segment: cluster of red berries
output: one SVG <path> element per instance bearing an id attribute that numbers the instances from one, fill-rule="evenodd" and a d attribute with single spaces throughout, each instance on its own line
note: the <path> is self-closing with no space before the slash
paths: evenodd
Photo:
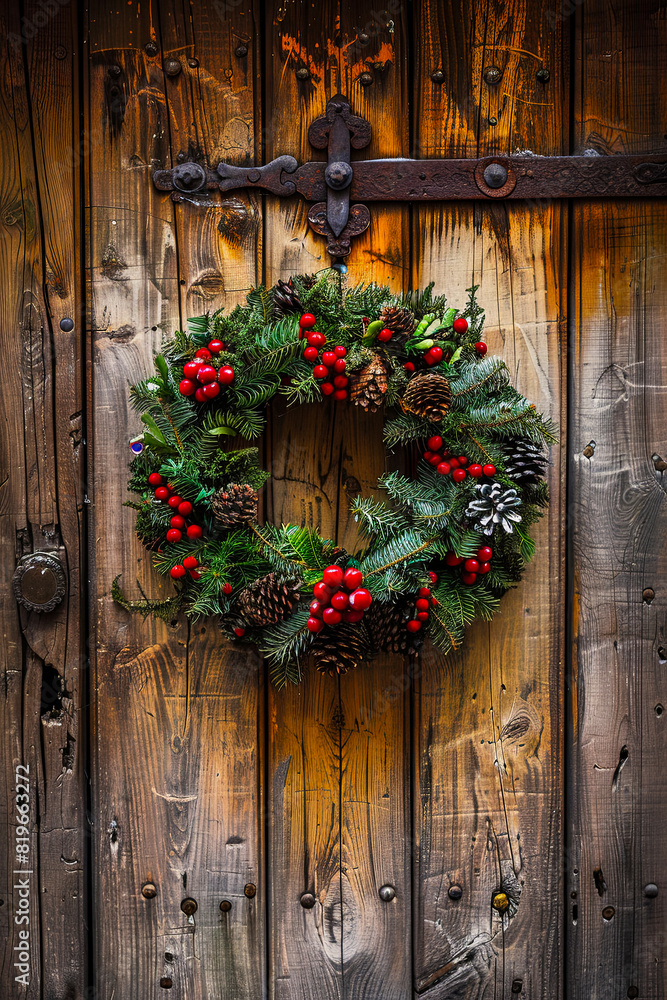
<path id="1" fill-rule="evenodd" d="M 226 348 L 221 340 L 211 340 L 206 348 L 202 348 L 197 351 L 194 358 L 186 363 L 183 368 L 184 377 L 179 386 L 179 392 L 185 396 L 194 395 L 196 401 L 202 403 L 213 399 L 220 393 L 220 385 L 229 385 L 235 377 L 233 367 L 226 365 L 217 370 L 210 362 L 213 356 L 218 354 Z"/>
<path id="2" fill-rule="evenodd" d="M 481 465 L 477 463 L 469 464 L 469 460 L 465 455 L 453 456 L 447 449 L 443 449 L 443 440 L 441 436 L 435 435 L 427 440 L 427 448 L 423 456 L 424 460 L 435 467 L 437 472 L 442 475 L 452 475 L 453 481 L 461 483 L 469 475 L 474 478 L 487 477 L 493 477 L 496 472 L 495 466 L 491 464 Z"/>
<path id="3" fill-rule="evenodd" d="M 460 557 L 451 551 L 446 554 L 445 561 L 446 565 L 453 567 L 462 566 L 461 580 L 468 585 L 475 583 L 478 575 L 484 575 L 489 572 L 491 568 L 490 561 L 493 556 L 493 550 L 488 546 L 482 546 L 477 553 L 477 558 L 468 558 Z"/>
<path id="4" fill-rule="evenodd" d="M 149 475 L 148 482 L 154 489 L 154 495 L 157 500 L 167 502 L 174 512 L 170 521 L 170 527 L 166 534 L 166 541 L 173 544 L 181 541 L 184 530 L 188 539 L 196 540 L 202 537 L 203 533 L 201 526 L 194 523 L 188 525 L 186 518 L 192 514 L 193 506 L 191 502 L 184 499 L 174 492 L 172 488 L 159 473 L 154 472 Z M 185 558 L 182 565 L 178 565 L 172 568 L 171 575 L 174 579 L 181 579 L 188 570 L 194 579 L 198 579 L 199 575 L 196 571 L 198 562 L 193 556 Z"/>
<path id="5" fill-rule="evenodd" d="M 304 360 L 314 364 L 313 374 L 320 383 L 320 388 L 324 396 L 333 395 L 335 399 L 341 401 L 346 399 L 348 394 L 347 386 L 349 380 L 345 374 L 347 349 L 339 344 L 332 349 L 322 350 L 326 342 L 325 334 L 311 329 L 315 325 L 316 320 L 313 314 L 306 313 L 301 316 L 300 322 L 299 337 L 306 337 L 308 346 L 304 350 Z"/>
<path id="6" fill-rule="evenodd" d="M 415 633 L 421 630 L 423 623 L 427 621 L 429 617 L 429 607 L 437 603 L 436 599 L 432 597 L 430 588 L 423 587 L 419 589 L 417 598 L 415 602 L 415 617 L 407 622 L 406 627 L 408 631 Z M 437 581 L 437 577 L 434 572 L 430 572 L 430 579 L 434 585 Z"/>
<path id="7" fill-rule="evenodd" d="M 353 623 L 359 622 L 373 601 L 369 591 L 360 586 L 363 581 L 363 573 L 354 567 L 343 568 L 334 564 L 324 569 L 322 581 L 316 583 L 313 589 L 314 599 L 310 605 L 310 616 L 307 623 L 309 631 L 316 633 L 322 630 L 325 625 L 336 626 L 342 621 Z"/>

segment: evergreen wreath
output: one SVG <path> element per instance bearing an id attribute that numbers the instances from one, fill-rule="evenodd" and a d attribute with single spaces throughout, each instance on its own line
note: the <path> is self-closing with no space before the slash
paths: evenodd
<path id="1" fill-rule="evenodd" d="M 214 615 L 228 638 L 255 643 L 267 658 L 275 685 L 301 680 L 303 659 L 312 654 L 319 671 L 343 673 L 383 651 L 415 655 L 426 634 L 445 653 L 460 647 L 466 627 L 476 618 L 491 619 L 504 592 L 518 581 L 535 548 L 529 530 L 548 503 L 545 448 L 556 440 L 556 427 L 512 387 L 509 370 L 500 358 L 488 356 L 482 339 L 483 315 L 472 287 L 464 310 L 447 307 L 445 296 L 432 296 L 433 286 L 398 296 L 374 284 L 347 289 L 339 272 L 330 270 L 251 290 L 246 305 L 189 320 L 155 358 L 155 374 L 131 387 L 131 403 L 140 412 L 145 431 L 133 444 L 129 490 L 141 498 L 127 504 L 137 510 L 136 530 L 159 573 L 173 577 L 176 593 L 164 601 L 129 601 L 114 580 L 113 598 L 129 610 L 170 620 L 180 611 L 192 618 Z M 348 553 L 307 526 L 259 524 L 258 496 L 269 474 L 261 469 L 257 447 L 224 447 L 229 438 L 256 439 L 263 431 L 267 403 L 278 393 L 291 404 L 321 402 L 327 395 L 373 412 L 385 407 L 384 439 L 389 449 L 409 444 L 415 457 L 415 477 L 389 472 L 378 481 L 388 500 L 357 497 L 351 506 L 363 540 L 359 551 Z"/>

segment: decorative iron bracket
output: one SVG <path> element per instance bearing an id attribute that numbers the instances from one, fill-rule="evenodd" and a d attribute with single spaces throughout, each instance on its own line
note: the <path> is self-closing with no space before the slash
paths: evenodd
<path id="1" fill-rule="evenodd" d="M 351 149 L 364 149 L 371 141 L 371 125 L 364 119 L 354 115 L 346 98 L 338 94 L 327 103 L 325 114 L 312 122 L 307 136 L 315 149 L 327 149 L 327 162 L 310 161 L 300 166 L 295 158 L 285 154 L 260 167 L 241 167 L 221 162 L 215 171 L 194 162 L 183 163 L 169 170 L 155 170 L 152 180 L 159 191 L 170 191 L 173 200 L 197 200 L 215 190 L 260 189 L 281 197 L 297 194 L 314 203 L 307 216 L 312 230 L 327 237 L 327 250 L 334 259 L 349 255 L 351 239 L 368 229 L 371 214 L 363 201 L 524 200 L 538 202 L 574 198 L 578 199 L 667 197 L 667 157 L 663 154 L 601 156 L 592 151 L 582 156 L 494 155 L 477 159 L 411 159 L 351 160 Z"/>

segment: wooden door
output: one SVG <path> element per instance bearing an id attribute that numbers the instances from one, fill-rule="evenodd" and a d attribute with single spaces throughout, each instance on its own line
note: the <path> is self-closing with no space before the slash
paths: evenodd
<path id="1" fill-rule="evenodd" d="M 178 205 L 152 187 L 151 170 L 184 161 L 261 163 L 283 153 L 312 160 L 306 129 L 337 91 L 374 127 L 365 157 L 470 157 L 525 149 L 537 154 L 665 152 L 667 17 L 657 0 L 404 0 L 307 3 L 303 0 L 126 0 L 113 6 L 69 0 L 26 0 L 3 7 L 1 237 L 3 370 L 0 500 L 3 588 L 3 758 L 0 916 L 3 995 L 62 1000 L 143 1000 L 152 997 L 306 1000 L 637 997 L 658 1000 L 665 992 L 667 797 L 661 775 L 666 739 L 665 545 L 667 210 L 660 202 L 377 204 L 348 261 L 350 281 L 385 281 L 396 289 L 434 284 L 455 303 L 476 283 L 490 350 L 505 357 L 518 387 L 562 426 L 550 469 L 552 506 L 537 531 L 537 558 L 494 622 L 473 627 L 462 650 L 444 659 L 431 648 L 414 668 L 391 656 L 338 681 L 309 674 L 301 687 L 276 692 L 256 654 L 225 645 L 213 624 L 159 623 L 130 618 L 109 596 L 116 575 L 131 595 L 164 593 L 133 533 L 133 511 L 123 507 L 130 439 L 140 430 L 126 388 L 146 371 L 163 338 L 193 315 L 241 301 L 252 286 L 328 265 L 324 243 L 308 229 L 306 202 L 240 193 Z M 266 519 L 312 524 L 345 543 L 355 536 L 347 498 L 372 491 L 385 465 L 380 418 L 324 406 L 272 411 L 262 449 L 272 477 L 263 503 Z M 48 616 L 18 610 L 10 584 L 18 558 L 37 549 L 58 555 L 67 570 L 67 598 Z M 29 925 L 16 923 L 18 842 L 29 845 Z M 30 833 L 20 839 L 16 795 L 21 766 L 30 768 Z M 28 984 L 17 983 L 16 950 L 28 953 Z M 511 897 L 506 913 L 491 905 L 500 888 Z M 313 909 L 300 906 L 304 891 L 316 895 Z"/>

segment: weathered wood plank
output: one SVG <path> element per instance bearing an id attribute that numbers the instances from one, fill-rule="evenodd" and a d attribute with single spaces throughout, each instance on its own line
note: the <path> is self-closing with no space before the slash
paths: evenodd
<path id="1" fill-rule="evenodd" d="M 3 695 L 1 709 L 3 778 L 0 802 L 1 933 L 0 979 L 3 994 L 32 997 L 65 992 L 81 998 L 86 982 L 86 852 L 85 731 L 82 725 L 84 644 L 81 632 L 81 546 L 83 523 L 81 400 L 82 343 L 78 184 L 79 178 L 76 11 L 70 6 L 51 11 L 46 25 L 36 2 L 4 11 L 1 52 L 3 86 L 0 109 L 3 149 L 0 243 L 4 292 L 1 301 L 0 340 L 5 367 L 1 406 L 3 432 L 0 445 L 0 545 L 2 549 L 2 659 Z M 48 550 L 60 557 L 67 570 L 67 594 L 62 604 L 49 615 L 19 613 L 10 585 L 17 560 L 32 551 Z M 30 767 L 30 853 L 24 866 L 16 861 L 17 793 L 15 770 L 20 763 Z M 22 867 L 30 872 L 30 923 L 15 924 Z M 30 932 L 28 988 L 18 983 L 20 932 Z M 60 320 L 72 318 L 72 329 L 61 330 Z"/>
<path id="2" fill-rule="evenodd" d="M 519 589 L 504 599 L 502 613 L 492 624 L 471 628 L 462 651 L 443 660 L 433 649 L 425 651 L 415 698 L 415 777 L 413 807 L 415 836 L 414 896 L 415 994 L 436 997 L 523 995 L 559 996 L 560 916 L 560 692 L 562 616 L 562 564 L 560 467 L 556 448 L 551 471 L 552 507 L 537 531 L 537 554 Z M 529 148 L 541 154 L 563 150 L 567 81 L 562 74 L 561 32 L 545 29 L 545 5 L 516 2 L 500 7 L 484 2 L 464 2 L 445 6 L 425 0 L 418 5 L 416 32 L 416 144 L 421 156 L 474 156 L 498 149 Z M 561 326 L 565 228 L 560 207 L 547 205 L 417 207 L 414 243 L 423 252 L 414 262 L 413 285 L 433 280 L 455 305 L 464 304 L 468 286 L 479 283 L 478 299 L 488 315 L 485 338 L 490 351 L 505 356 L 519 389 L 557 420 L 561 419 Z M 491 907 L 494 892 L 502 887 L 513 899 L 510 915 L 502 916 Z M 500 83 L 490 87 L 482 76 L 489 64 L 501 70 Z M 548 88 L 535 77 L 542 64 L 551 70 Z M 441 68 L 445 82 L 434 85 L 430 74 Z M 463 892 L 459 900 L 448 895 L 452 885 Z"/>
<path id="3" fill-rule="evenodd" d="M 573 209 L 572 285 L 573 293 L 572 334 L 573 338 L 571 447 L 574 628 L 571 699 L 570 841 L 568 859 L 568 989 L 588 997 L 635 996 L 655 1000 L 664 994 L 667 908 L 662 877 L 667 857 L 663 759 L 667 744 L 664 721 L 666 515 L 664 474 L 660 463 L 667 455 L 664 318 L 667 307 L 667 213 L 663 204 L 622 203 L 581 205 Z M 578 20 L 574 153 L 591 147 L 602 153 L 664 151 L 666 24 L 651 3 L 599 1 L 585 5 Z M 660 888 L 656 899 L 644 891 L 651 882 Z"/>

